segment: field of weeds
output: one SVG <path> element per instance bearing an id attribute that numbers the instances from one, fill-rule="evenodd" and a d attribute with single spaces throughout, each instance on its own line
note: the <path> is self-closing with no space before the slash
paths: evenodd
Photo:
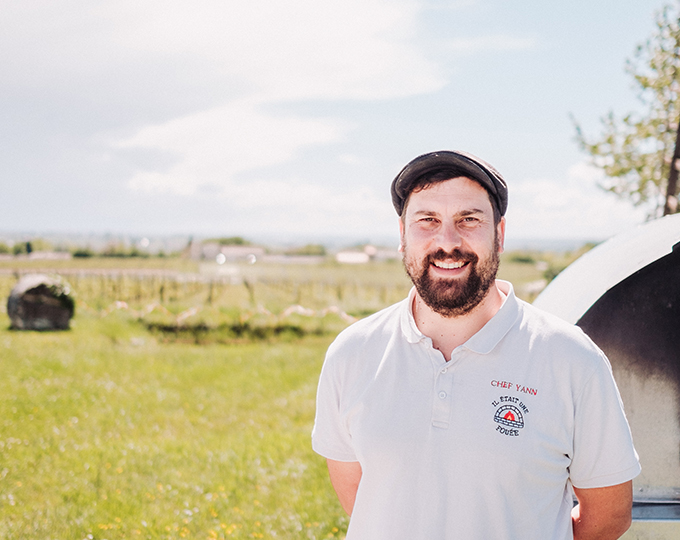
<path id="1" fill-rule="evenodd" d="M 323 460 L 310 450 L 310 431 L 313 420 L 316 378 L 330 337 L 308 337 L 290 342 L 194 345 L 162 342 L 122 311 L 104 318 L 80 316 L 70 331 L 48 333 L 9 331 L 6 318 L 0 322 L 0 538 L 50 539 L 177 538 L 327 538 L 341 536 L 347 523 L 330 487 Z"/>

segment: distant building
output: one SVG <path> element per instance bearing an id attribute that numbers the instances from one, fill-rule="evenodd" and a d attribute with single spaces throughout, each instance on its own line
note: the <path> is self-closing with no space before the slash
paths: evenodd
<path id="1" fill-rule="evenodd" d="M 336 254 L 336 261 L 340 263 L 347 264 L 364 264 L 370 262 L 370 257 L 367 253 L 363 252 L 351 251 L 341 251 Z"/>
<path id="2" fill-rule="evenodd" d="M 377 261 L 396 259 L 400 259 L 401 257 L 400 253 L 396 250 L 391 250 L 379 249 L 372 245 L 365 245 L 362 251 L 354 250 L 341 251 L 336 254 L 336 261 L 345 264 L 365 264 L 372 260 L 379 260 Z"/>

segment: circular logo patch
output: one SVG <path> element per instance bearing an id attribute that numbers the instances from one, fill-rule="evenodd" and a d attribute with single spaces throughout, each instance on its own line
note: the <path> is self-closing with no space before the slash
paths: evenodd
<path id="1" fill-rule="evenodd" d="M 494 416 L 494 421 L 502 425 L 512 428 L 520 429 L 524 427 L 524 419 L 521 410 L 512 404 L 505 404 L 497 410 Z"/>

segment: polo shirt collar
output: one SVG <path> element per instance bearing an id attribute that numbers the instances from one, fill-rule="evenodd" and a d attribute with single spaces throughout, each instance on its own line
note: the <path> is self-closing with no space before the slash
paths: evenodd
<path id="1" fill-rule="evenodd" d="M 406 339 L 410 343 L 415 343 L 428 338 L 417 328 L 413 314 L 413 307 L 416 291 L 415 287 L 412 287 L 406 299 L 402 303 L 400 317 L 400 321 L 401 329 Z"/>
<path id="2" fill-rule="evenodd" d="M 502 292 L 506 294 L 506 298 L 498 312 L 487 322 L 485 326 L 461 346 L 479 354 L 489 354 L 512 327 L 520 314 L 520 305 L 516 297 L 511 283 L 503 280 L 495 280 Z M 400 320 L 402 332 L 409 343 L 415 343 L 428 338 L 417 328 L 413 314 L 413 304 L 416 292 L 413 286 L 402 306 Z"/>

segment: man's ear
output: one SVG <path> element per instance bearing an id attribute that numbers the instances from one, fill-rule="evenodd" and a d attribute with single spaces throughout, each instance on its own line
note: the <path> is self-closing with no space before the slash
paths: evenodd
<path id="1" fill-rule="evenodd" d="M 499 253 L 503 253 L 504 251 L 505 229 L 506 225 L 506 221 L 503 216 L 497 226 L 498 242 L 498 247 Z"/>
<path id="2" fill-rule="evenodd" d="M 398 251 L 403 254 L 404 248 L 404 234 L 405 230 L 404 223 L 402 218 L 399 218 L 399 222 L 400 240 Z"/>

